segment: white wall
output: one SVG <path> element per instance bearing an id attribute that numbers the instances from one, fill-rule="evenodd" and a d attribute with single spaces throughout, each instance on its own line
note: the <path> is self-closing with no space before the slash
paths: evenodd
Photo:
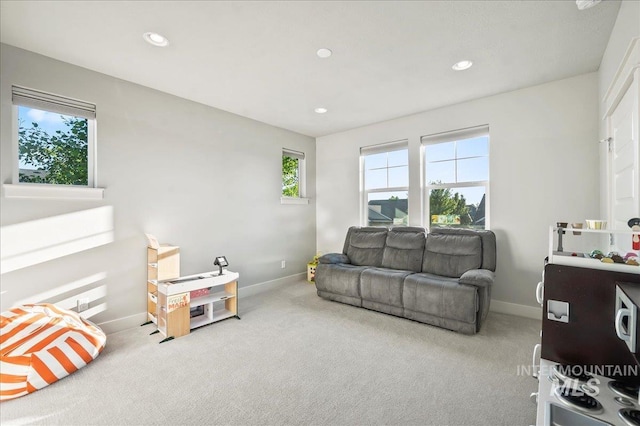
<path id="1" fill-rule="evenodd" d="M 410 224 L 422 226 L 420 178 L 420 136 L 486 124 L 490 126 L 490 199 L 491 229 L 496 233 L 498 254 L 497 275 L 493 295 L 494 300 L 523 305 L 536 305 L 534 291 L 541 276 L 544 259 L 548 252 L 548 227 L 558 221 L 579 222 L 598 214 L 598 77 L 596 72 L 451 106 L 323 137 L 317 138 L 317 249 L 323 253 L 341 251 L 347 227 L 359 224 L 359 147 L 403 139 L 409 139 L 410 171 Z"/>
<path id="2" fill-rule="evenodd" d="M 106 304 L 106 310 L 91 319 L 101 323 L 138 315 L 146 310 L 146 241 L 143 232 L 155 234 L 161 242 L 172 243 L 181 246 L 182 276 L 212 270 L 214 255 L 226 255 L 230 263 L 229 269 L 240 272 L 240 287 L 304 272 L 308 261 L 315 255 L 315 148 L 314 139 L 19 49 L 4 44 L 0 46 L 1 155 L 0 172 L 3 183 L 10 183 L 13 164 L 11 144 L 11 85 L 16 84 L 93 102 L 97 105 L 98 186 L 106 188 L 103 201 L 81 201 L 2 198 L 0 212 L 3 232 L 18 239 L 33 239 L 31 246 L 39 245 L 31 233 L 44 223 L 59 238 L 52 248 L 33 247 L 35 254 L 38 250 L 58 253 L 54 259 L 1 275 L 2 311 L 19 301 L 29 301 L 36 295 L 47 301 L 74 299 L 78 294 L 95 288 L 94 294 L 106 294 L 91 303 L 96 306 Z M 306 152 L 307 156 L 307 193 L 311 200 L 310 205 L 280 205 L 282 147 Z M 107 222 L 112 224 L 113 243 L 97 245 L 95 236 L 79 234 L 83 244 L 77 253 L 67 250 L 72 242 L 64 241 L 78 223 L 97 216 L 102 235 Z M 10 250 L 12 241 L 2 241 L 3 250 Z M 282 259 L 287 260 L 287 269 L 279 268 Z"/>
<path id="3" fill-rule="evenodd" d="M 620 7 L 617 18 L 601 62 L 599 72 L 599 108 L 600 138 L 607 138 L 606 120 L 604 120 L 605 109 L 604 98 L 631 42 L 634 37 L 640 37 L 640 1 L 622 1 Z M 607 157 L 606 144 L 601 144 L 600 148 L 601 196 L 600 205 L 601 217 L 606 218 L 608 193 L 607 182 Z"/>

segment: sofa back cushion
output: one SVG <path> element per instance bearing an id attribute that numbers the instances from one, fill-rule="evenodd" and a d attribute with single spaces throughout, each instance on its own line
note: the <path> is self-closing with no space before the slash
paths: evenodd
<path id="1" fill-rule="evenodd" d="M 392 228 L 388 233 L 386 239 L 386 244 L 384 248 L 382 262 L 382 267 L 417 272 L 421 272 L 425 244 L 426 236 L 425 228 L 413 227 Z"/>
<path id="2" fill-rule="evenodd" d="M 438 233 L 433 231 L 427 235 L 422 271 L 441 276 L 458 278 L 465 272 L 472 269 L 479 269 L 482 265 L 482 241 L 480 235 Z"/>
<path id="3" fill-rule="evenodd" d="M 349 257 L 351 264 L 359 266 L 367 266 L 380 267 L 382 263 L 383 252 L 387 235 L 387 229 L 376 227 L 351 227 L 348 231 L 343 252 Z"/>

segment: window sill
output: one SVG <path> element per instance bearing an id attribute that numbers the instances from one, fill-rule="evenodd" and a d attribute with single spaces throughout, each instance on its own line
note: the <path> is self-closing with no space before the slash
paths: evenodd
<path id="1" fill-rule="evenodd" d="M 309 204 L 309 198 L 303 198 L 285 197 L 281 197 L 281 204 Z"/>
<path id="2" fill-rule="evenodd" d="M 24 184 L 3 184 L 4 194 L 4 198 L 30 198 L 53 199 L 72 199 L 99 200 L 104 198 L 104 188 L 94 188 L 74 186 L 54 185 Z"/>

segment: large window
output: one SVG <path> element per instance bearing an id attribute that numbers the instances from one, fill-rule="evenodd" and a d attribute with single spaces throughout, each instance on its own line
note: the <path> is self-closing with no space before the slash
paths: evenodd
<path id="1" fill-rule="evenodd" d="M 361 148 L 362 175 L 363 189 L 363 204 L 362 221 L 365 225 L 374 226 L 408 225 L 408 156 L 407 141 L 401 141 L 392 143 Z"/>
<path id="2" fill-rule="evenodd" d="M 283 149 L 282 154 L 282 197 L 287 198 L 301 198 L 305 196 L 305 155 L 303 152 L 299 152 L 287 149 Z"/>
<path id="3" fill-rule="evenodd" d="M 94 135 L 96 111 L 95 105 L 81 101 L 24 88 L 12 86 L 12 100 L 16 125 L 17 155 L 13 179 L 13 183 L 34 183 L 59 185 L 94 186 L 94 169 L 95 139 Z"/>
<path id="4" fill-rule="evenodd" d="M 425 206 L 426 217 L 424 222 L 429 228 L 443 226 L 485 229 L 489 223 L 488 193 L 489 183 L 489 130 L 487 126 L 423 137 L 422 142 L 424 148 Z"/>

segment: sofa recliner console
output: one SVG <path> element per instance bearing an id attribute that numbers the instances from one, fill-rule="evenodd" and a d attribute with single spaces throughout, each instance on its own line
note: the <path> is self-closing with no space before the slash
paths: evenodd
<path id="1" fill-rule="evenodd" d="M 434 228 L 428 234 L 424 228 L 414 227 L 397 227 L 389 229 L 382 227 L 353 227 L 348 229 L 342 253 L 331 253 L 320 257 L 315 276 L 315 283 L 318 295 L 323 298 L 369 309 L 468 334 L 477 333 L 488 313 L 496 264 L 496 242 L 493 231 L 452 228 Z"/>

